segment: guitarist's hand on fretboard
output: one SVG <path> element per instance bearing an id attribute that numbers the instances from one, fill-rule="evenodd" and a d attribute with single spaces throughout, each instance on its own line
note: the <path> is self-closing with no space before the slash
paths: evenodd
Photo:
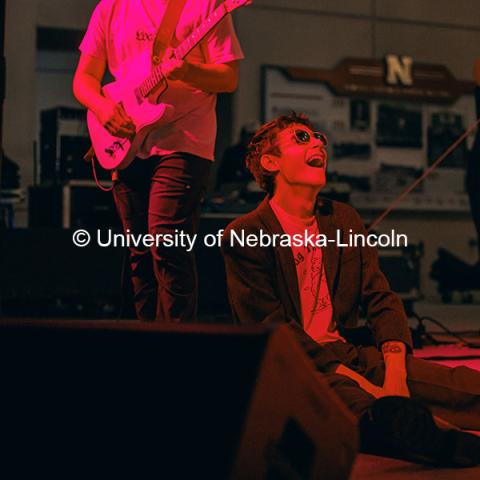
<path id="1" fill-rule="evenodd" d="M 161 70 L 164 76 L 169 80 L 185 80 L 188 75 L 188 62 L 176 58 L 173 54 L 173 50 L 171 48 L 167 50 L 161 65 Z"/>
<path id="2" fill-rule="evenodd" d="M 109 133 L 115 136 L 125 138 L 130 138 L 135 135 L 136 129 L 132 120 L 125 111 L 122 105 L 104 97 L 104 101 L 99 109 L 95 112 L 99 120 Z"/>

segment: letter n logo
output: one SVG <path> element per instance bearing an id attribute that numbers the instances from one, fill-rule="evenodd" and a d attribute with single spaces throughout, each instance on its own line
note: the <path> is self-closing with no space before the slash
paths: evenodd
<path id="1" fill-rule="evenodd" d="M 412 67 L 413 61 L 412 57 L 392 55 L 386 55 L 386 83 L 389 85 L 398 85 L 409 86 L 413 85 Z"/>

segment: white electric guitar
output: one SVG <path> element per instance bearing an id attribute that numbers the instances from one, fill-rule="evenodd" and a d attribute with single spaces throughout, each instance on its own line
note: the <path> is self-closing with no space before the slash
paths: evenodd
<path id="1" fill-rule="evenodd" d="M 167 82 L 162 72 L 162 65 L 152 68 L 151 55 L 147 53 L 143 56 L 139 56 L 129 68 L 129 74 L 124 78 L 106 85 L 102 89 L 103 95 L 122 105 L 135 124 L 136 130 L 135 136 L 130 139 L 112 136 L 104 127 L 93 112 L 87 111 L 87 123 L 94 152 L 101 166 L 106 169 L 124 169 L 131 163 L 140 149 L 147 135 L 163 123 L 167 123 L 174 107 L 159 102 L 159 98 L 167 87 Z M 239 7 L 250 4 L 252 0 L 226 0 L 215 9 L 189 36 L 170 52 L 170 56 L 181 60 L 228 14 Z"/>

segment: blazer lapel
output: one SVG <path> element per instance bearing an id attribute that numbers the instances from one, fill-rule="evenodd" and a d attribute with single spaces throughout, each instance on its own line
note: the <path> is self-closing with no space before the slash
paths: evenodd
<path id="1" fill-rule="evenodd" d="M 334 242 L 328 242 L 327 246 L 323 248 L 323 260 L 328 287 L 332 303 L 333 304 L 335 281 L 338 270 L 339 262 L 339 248 L 336 244 L 337 231 L 338 227 L 333 221 L 333 214 L 331 210 L 331 204 L 320 198 L 319 198 L 316 216 L 320 234 L 324 234 L 330 240 L 334 239 Z"/>
<path id="2" fill-rule="evenodd" d="M 297 318 L 301 322 L 302 315 L 301 311 L 300 296 L 298 286 L 297 273 L 291 248 L 276 246 L 274 250 L 280 261 L 279 262 L 291 301 L 295 308 Z M 274 233 L 281 234 L 285 233 L 269 204 L 268 195 L 262 202 L 259 208 L 259 214 L 270 233 Z"/>

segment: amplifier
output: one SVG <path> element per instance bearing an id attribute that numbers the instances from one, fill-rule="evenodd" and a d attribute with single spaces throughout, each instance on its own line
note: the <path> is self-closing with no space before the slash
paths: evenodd
<path id="1" fill-rule="evenodd" d="M 102 192 L 93 181 L 86 181 L 76 180 L 60 185 L 44 185 L 29 187 L 29 227 L 70 228 L 74 229 L 81 228 L 97 228 L 120 227 L 120 222 L 111 192 Z"/>
<path id="2" fill-rule="evenodd" d="M 379 266 L 389 282 L 391 289 L 395 292 L 405 301 L 415 301 L 422 298 L 420 279 L 420 269 L 421 259 L 423 255 L 423 243 L 413 244 L 400 248 L 379 248 Z"/>
<path id="3" fill-rule="evenodd" d="M 90 147 L 90 141 L 87 130 L 85 110 L 81 109 L 62 107 L 41 111 L 40 154 L 40 183 L 59 183 L 73 179 L 93 180 L 91 163 L 83 161 L 83 157 Z M 102 179 L 109 179 L 109 172 L 101 168 L 97 168 L 97 176 Z"/>

